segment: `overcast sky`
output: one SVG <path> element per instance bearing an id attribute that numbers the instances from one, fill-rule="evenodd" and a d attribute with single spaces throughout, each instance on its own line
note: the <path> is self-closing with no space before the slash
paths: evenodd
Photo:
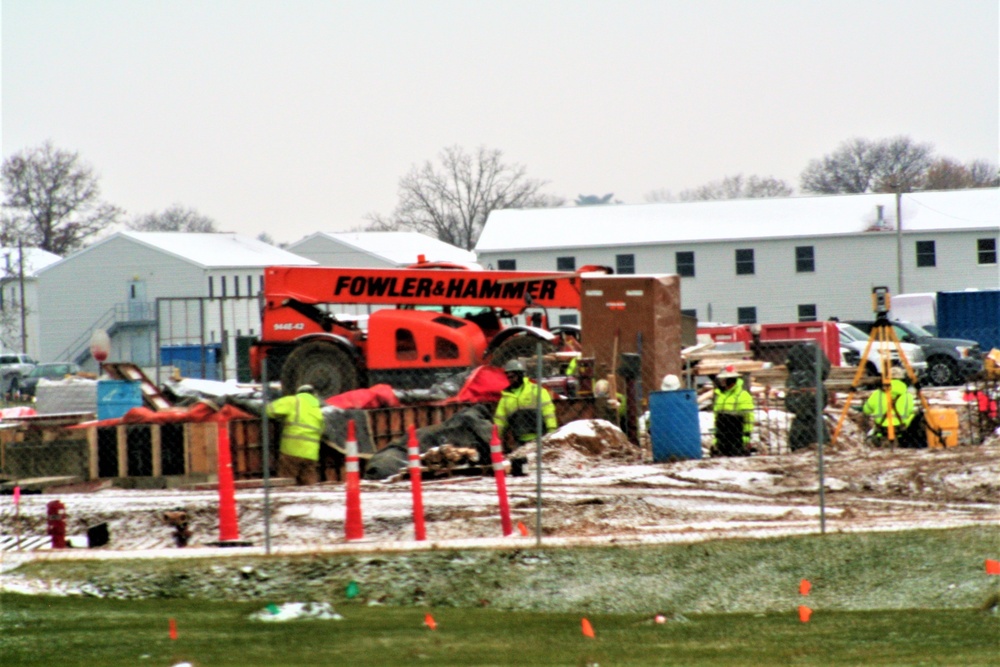
<path id="1" fill-rule="evenodd" d="M 796 187 L 803 167 L 851 137 L 880 138 L 905 134 L 963 162 L 979 158 L 998 162 L 999 91 L 998 0 L 532 0 L 522 1 L 364 0 L 2 0 L 2 156 L 51 140 L 56 147 L 75 151 L 99 173 L 104 198 L 134 214 L 158 211 L 176 203 L 216 219 L 222 229 L 292 241 L 316 231 L 344 231 L 365 223 L 365 213 L 393 211 L 399 177 L 451 145 L 494 148 L 547 184 L 545 192 L 567 198 L 613 192 L 622 203 L 640 204 L 653 189 L 681 191 L 734 173 L 773 175 Z"/>

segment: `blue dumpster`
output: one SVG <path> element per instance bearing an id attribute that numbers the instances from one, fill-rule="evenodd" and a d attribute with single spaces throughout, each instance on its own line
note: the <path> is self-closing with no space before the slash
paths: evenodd
<path id="1" fill-rule="evenodd" d="M 702 459 L 702 451 L 696 394 L 694 390 L 653 391 L 649 396 L 650 432 L 654 461 L 659 462 L 688 459 Z"/>
<path id="2" fill-rule="evenodd" d="M 100 420 L 120 418 L 132 408 L 141 406 L 143 402 L 140 381 L 100 380 L 97 383 L 97 418 Z"/>
<path id="3" fill-rule="evenodd" d="M 161 346 L 160 351 L 160 363 L 164 366 L 175 366 L 183 377 L 213 380 L 220 380 L 220 373 L 221 343 L 211 343 L 204 346 L 198 345 L 177 345 Z"/>

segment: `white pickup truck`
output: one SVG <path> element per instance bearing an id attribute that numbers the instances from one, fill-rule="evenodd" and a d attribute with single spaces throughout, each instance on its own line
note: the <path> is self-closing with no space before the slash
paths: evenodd
<path id="1" fill-rule="evenodd" d="M 842 359 L 843 365 L 854 366 L 861 365 L 861 357 L 868 343 L 869 336 L 853 325 L 846 323 L 838 322 Z M 882 348 L 887 348 L 892 366 L 900 366 L 899 353 L 894 343 L 888 342 L 873 341 L 864 365 L 867 373 L 873 376 L 880 375 L 881 354 Z M 928 366 L 923 350 L 919 345 L 901 342 L 899 348 L 919 378 L 923 378 L 926 374 Z"/>
<path id="2" fill-rule="evenodd" d="M 17 353 L 0 353 L 0 385 L 4 396 L 13 396 L 19 394 L 25 377 L 33 370 L 38 362 L 27 354 Z"/>

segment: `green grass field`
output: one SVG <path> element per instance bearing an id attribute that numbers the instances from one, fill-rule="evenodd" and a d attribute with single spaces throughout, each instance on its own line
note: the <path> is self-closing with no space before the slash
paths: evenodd
<path id="1" fill-rule="evenodd" d="M 809 623 L 801 623 L 796 612 L 760 614 L 711 614 L 670 617 L 665 624 L 656 624 L 650 616 L 629 614 L 587 616 L 597 635 L 590 639 L 581 633 L 581 615 L 560 613 L 503 612 L 487 609 L 442 609 L 369 606 L 345 603 L 337 607 L 343 621 L 308 620 L 266 623 L 248 618 L 265 603 L 180 600 L 147 600 L 133 601 L 5 595 L 0 596 L 0 661 L 6 667 L 17 665 L 172 665 L 183 661 L 198 665 L 572 665 L 997 665 L 1000 660 L 1000 617 L 980 610 L 901 610 L 870 612 L 815 612 Z M 426 613 L 432 613 L 438 627 L 433 631 L 423 625 Z M 169 639 L 170 618 L 176 619 L 177 640 Z"/>

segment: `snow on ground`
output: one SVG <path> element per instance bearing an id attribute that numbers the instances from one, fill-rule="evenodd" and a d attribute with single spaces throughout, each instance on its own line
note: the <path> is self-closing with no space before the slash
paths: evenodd
<path id="1" fill-rule="evenodd" d="M 427 541 L 414 542 L 411 487 L 408 482 L 361 482 L 365 540 L 348 544 L 344 538 L 345 488 L 341 483 L 237 491 L 240 537 L 253 545 L 246 548 L 212 546 L 220 538 L 217 491 L 108 489 L 57 496 L 66 504 L 69 535 L 83 535 L 89 526 L 107 522 L 112 540 L 105 548 L 56 551 L 38 547 L 46 533 L 46 505 L 55 495 L 22 495 L 18 522 L 9 497 L 0 501 L 0 533 L 3 537 L 0 572 L 35 558 L 213 557 L 265 552 L 265 506 L 271 511 L 268 529 L 271 553 L 311 553 L 336 550 L 365 551 L 534 545 L 539 503 L 535 444 L 517 452 L 528 459 L 524 476 L 505 478 L 513 525 L 523 524 L 528 535 L 502 536 L 497 487 L 493 477 L 455 476 L 423 481 Z M 651 463 L 616 428 L 605 422 L 578 422 L 546 438 L 543 448 L 540 504 L 543 545 L 665 543 L 731 537 L 761 537 L 819 532 L 818 458 L 815 449 L 777 455 Z M 824 460 L 826 501 L 823 516 L 827 532 L 996 525 L 1000 515 L 1000 436 L 994 435 L 981 445 L 929 450 L 870 449 L 856 439 L 831 447 Z M 193 534 L 187 548 L 174 547 L 173 529 L 162 521 L 164 510 L 186 509 Z M 0 588 L 15 590 L 25 582 L 4 576 Z M 11 539 L 19 530 L 27 549 L 18 552 Z"/>

